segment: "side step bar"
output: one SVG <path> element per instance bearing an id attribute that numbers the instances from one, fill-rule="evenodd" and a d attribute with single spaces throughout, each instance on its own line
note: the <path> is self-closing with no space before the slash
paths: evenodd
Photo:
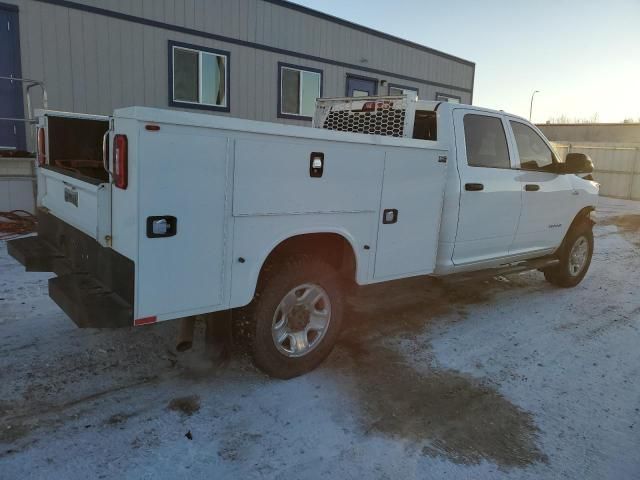
<path id="1" fill-rule="evenodd" d="M 560 262 L 555 256 L 546 256 L 536 259 L 523 261 L 502 265 L 498 267 L 471 272 L 464 272 L 450 275 L 445 278 L 455 281 L 463 281 L 481 278 L 494 277 L 504 275 L 515 274 L 533 270 L 542 270 L 556 265 Z"/>

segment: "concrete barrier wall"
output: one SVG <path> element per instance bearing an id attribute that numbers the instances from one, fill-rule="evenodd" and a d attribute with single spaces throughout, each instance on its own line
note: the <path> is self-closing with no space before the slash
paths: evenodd
<path id="1" fill-rule="evenodd" d="M 554 146 L 560 157 L 564 159 L 567 153 L 579 152 L 589 155 L 594 164 L 594 179 L 601 184 L 601 195 L 618 198 L 640 200 L 640 147 L 626 147 L 607 145 L 572 144 L 568 143 L 556 142 Z"/>

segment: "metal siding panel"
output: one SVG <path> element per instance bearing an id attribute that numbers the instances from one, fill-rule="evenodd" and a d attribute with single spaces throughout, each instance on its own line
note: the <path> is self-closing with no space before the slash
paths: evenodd
<path id="1" fill-rule="evenodd" d="M 632 185 L 631 189 L 630 198 L 634 200 L 640 200 L 640 168 L 638 168 L 637 172 L 634 176 L 632 181 Z"/>
<path id="2" fill-rule="evenodd" d="M 630 176 L 623 174 L 599 172 L 594 172 L 594 179 L 600 183 L 600 195 L 607 196 L 611 196 L 621 198 L 629 198 L 630 193 Z"/>
<path id="3" fill-rule="evenodd" d="M 58 70 L 59 66 L 56 37 L 56 22 L 50 20 L 41 22 L 43 61 L 43 78 L 47 87 L 49 98 L 49 107 L 56 109 L 63 109 L 60 103 L 61 93 L 61 83 L 58 74 Z M 40 18 L 41 20 L 54 18 L 56 7 L 44 4 L 41 7 Z"/>
<path id="4" fill-rule="evenodd" d="M 154 4 L 156 1 L 159 5 L 163 3 L 164 9 L 164 21 L 167 23 L 173 23 L 175 19 L 175 4 L 173 0 L 164 0 L 164 2 L 161 0 L 154 0 Z"/>
<path id="5" fill-rule="evenodd" d="M 220 7 L 219 2 L 215 0 L 210 0 L 212 1 L 205 2 L 205 30 L 209 32 L 221 32 L 221 22 Z"/>
<path id="6" fill-rule="evenodd" d="M 265 22 L 264 33 L 264 43 L 270 45 L 277 45 L 277 32 L 278 26 L 277 21 L 277 17 L 274 12 L 275 8 L 273 5 L 269 4 L 266 10 Z"/>
<path id="7" fill-rule="evenodd" d="M 625 172 L 630 173 L 634 171 L 636 161 L 636 150 L 632 149 L 626 150 L 585 149 L 584 152 L 590 154 L 598 170 L 610 170 L 620 172 Z"/>
<path id="8" fill-rule="evenodd" d="M 77 112 L 87 112 L 87 107 L 86 77 L 85 73 L 84 52 L 85 47 L 82 20 L 82 13 L 69 9 L 70 43 L 69 51 L 70 69 L 73 80 L 73 105 L 72 109 Z"/>
<path id="9" fill-rule="evenodd" d="M 195 24 L 195 14 L 196 4 L 195 0 L 184 0 L 184 25 L 190 28 L 194 28 Z"/>
<path id="10" fill-rule="evenodd" d="M 169 89 L 168 84 L 168 33 L 162 30 L 154 29 L 154 43 L 152 47 L 154 61 L 155 79 L 155 91 L 153 101 L 154 106 L 164 107 L 168 106 Z"/>
<path id="11" fill-rule="evenodd" d="M 248 37 L 247 32 L 248 26 L 247 21 L 247 17 L 249 16 L 247 8 L 247 2 L 243 1 L 238 1 L 237 4 L 238 26 L 238 38 L 242 40 L 247 40 Z"/>
<path id="12" fill-rule="evenodd" d="M 276 55 L 269 52 L 264 52 L 263 59 L 263 73 L 268 72 L 263 78 L 263 92 L 262 111 L 263 119 L 269 121 L 274 121 L 269 119 L 277 119 L 277 93 L 278 89 L 277 74 L 277 63 L 279 59 Z"/>
<path id="13" fill-rule="evenodd" d="M 143 9 L 143 5 L 141 1 L 140 3 L 140 0 L 129 1 L 130 8 L 130 12 L 132 15 L 141 16 L 144 14 Z"/>
<path id="14" fill-rule="evenodd" d="M 133 26 L 128 23 L 121 23 L 121 36 L 123 48 L 120 53 L 120 71 L 123 72 L 122 79 L 122 103 L 125 105 L 134 105 L 133 79 L 134 75 L 134 58 L 133 35 Z M 123 75 L 125 71 L 127 75 Z"/>
<path id="15" fill-rule="evenodd" d="M 156 20 L 161 21 L 165 21 L 164 10 L 164 4 L 155 0 L 140 0 L 142 3 L 142 9 L 144 17 L 147 18 Z"/>
<path id="16" fill-rule="evenodd" d="M 106 114 L 111 114 L 113 109 L 113 101 L 111 93 L 112 86 L 110 80 L 109 51 L 110 46 L 109 41 L 109 32 L 108 23 L 103 19 L 98 19 L 101 21 L 97 21 L 96 28 L 94 32 L 97 50 L 96 51 L 95 60 L 97 64 L 98 78 L 98 111 L 95 113 Z"/>
<path id="17" fill-rule="evenodd" d="M 155 54 L 155 44 L 156 42 L 155 29 L 148 27 L 143 27 L 143 48 L 142 52 L 144 69 L 143 73 L 144 77 L 144 101 L 146 106 L 154 106 L 156 77 L 155 70 L 155 66 L 157 65 L 158 61 Z"/>
<path id="18" fill-rule="evenodd" d="M 70 46 L 69 23 L 69 18 L 68 11 L 56 8 L 53 13 L 53 22 L 56 27 L 56 56 L 58 63 L 58 81 L 60 82 L 59 89 L 59 105 L 64 110 L 73 110 L 73 86 L 74 80 L 70 66 L 71 60 L 69 53 Z"/>
<path id="19" fill-rule="evenodd" d="M 247 27 L 246 18 L 247 16 L 245 8 L 246 6 L 246 2 L 238 0 L 232 3 L 232 13 L 233 11 L 232 20 L 233 18 L 232 27 L 232 31 L 231 36 L 238 39 L 246 41 L 247 39 Z"/>
<path id="20" fill-rule="evenodd" d="M 82 34 L 84 46 L 83 53 L 83 60 L 85 68 L 86 108 L 85 113 L 89 113 L 96 114 L 100 113 L 100 95 L 98 75 L 98 63 L 96 35 L 97 21 L 101 20 L 94 15 L 82 13 L 81 17 L 82 29 Z"/>
<path id="21" fill-rule="evenodd" d="M 118 108 L 125 106 L 122 93 L 123 89 L 123 74 L 121 60 L 121 52 L 123 49 L 121 34 L 121 23 L 113 19 L 108 19 L 107 23 L 108 45 L 108 75 L 111 93 L 111 110 Z M 111 115 L 111 111 L 105 112 Z"/>
<path id="22" fill-rule="evenodd" d="M 205 4 L 206 0 L 196 0 L 195 11 L 194 28 L 202 31 L 205 27 Z"/>
<path id="23" fill-rule="evenodd" d="M 129 81 L 129 88 L 132 93 L 132 101 L 131 105 L 139 105 L 144 103 L 145 99 L 145 91 L 144 56 L 143 48 L 144 44 L 144 27 L 137 25 L 132 25 L 130 29 L 131 39 L 131 47 L 132 55 L 131 62 L 128 67 L 131 74 L 128 79 Z"/>
<path id="24" fill-rule="evenodd" d="M 237 17 L 235 5 L 236 2 L 223 1 L 219 10 L 218 9 L 218 14 L 221 23 L 220 28 L 216 31 L 223 34 L 223 35 L 235 37 L 237 34 Z"/>
<path id="25" fill-rule="evenodd" d="M 258 96 L 256 90 L 260 88 L 261 84 L 259 78 L 262 75 L 268 75 L 268 72 L 261 72 L 259 76 L 256 66 L 256 52 L 252 49 L 242 49 L 246 51 L 246 78 L 237 83 L 239 84 L 236 88 L 241 96 L 246 97 L 247 105 L 247 118 L 255 118 L 256 112 L 256 97 Z M 239 87 L 242 83 L 242 88 Z"/>
<path id="26" fill-rule="evenodd" d="M 260 43 L 264 43 L 264 27 L 266 6 L 264 2 L 258 0 L 256 3 L 256 15 L 255 38 L 255 42 Z"/>
<path id="27" fill-rule="evenodd" d="M 233 52 L 233 58 L 231 62 L 231 93 L 233 97 L 232 103 L 234 110 L 234 114 L 243 118 L 247 118 L 248 114 L 247 107 L 248 109 L 246 93 L 248 89 L 248 81 L 246 64 L 247 60 L 246 49 L 240 48 Z"/>
<path id="28" fill-rule="evenodd" d="M 177 25 L 184 26 L 185 24 L 185 0 L 174 0 L 174 16 L 173 23 Z"/>
<path id="29" fill-rule="evenodd" d="M 247 17 L 246 21 L 247 25 L 247 40 L 254 42 L 256 41 L 256 35 L 258 20 L 257 12 L 258 6 L 261 2 L 257 0 L 247 0 L 246 5 L 246 11 Z"/>

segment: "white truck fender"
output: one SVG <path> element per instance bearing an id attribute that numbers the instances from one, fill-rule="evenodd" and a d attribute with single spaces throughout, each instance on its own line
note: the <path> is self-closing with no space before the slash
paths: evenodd
<path id="1" fill-rule="evenodd" d="M 364 250 L 363 245 L 359 245 L 354 236 L 347 229 L 340 227 L 324 227 L 320 228 L 304 228 L 292 229 L 273 237 L 267 243 L 262 238 L 261 247 L 258 255 L 247 261 L 241 262 L 234 251 L 232 274 L 232 281 L 230 307 L 235 308 L 244 306 L 250 303 L 254 296 L 259 276 L 262 269 L 269 256 L 276 248 L 292 238 L 307 235 L 313 235 L 332 234 L 337 235 L 346 241 L 350 246 L 354 256 L 356 276 L 354 280 L 359 284 L 366 283 L 369 261 L 368 257 L 372 250 Z"/>

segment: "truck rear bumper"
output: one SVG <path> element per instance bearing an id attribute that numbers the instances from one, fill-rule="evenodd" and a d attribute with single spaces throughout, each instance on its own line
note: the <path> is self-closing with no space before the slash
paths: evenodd
<path id="1" fill-rule="evenodd" d="M 38 219 L 38 235 L 14 240 L 7 242 L 9 254 L 25 266 L 27 271 L 55 272 L 58 276 L 49 280 L 49 295 L 78 326 L 84 328 L 108 328 L 133 326 L 134 276 L 134 262 L 109 248 L 102 247 L 97 241 L 80 231 L 40 209 L 37 213 Z"/>

